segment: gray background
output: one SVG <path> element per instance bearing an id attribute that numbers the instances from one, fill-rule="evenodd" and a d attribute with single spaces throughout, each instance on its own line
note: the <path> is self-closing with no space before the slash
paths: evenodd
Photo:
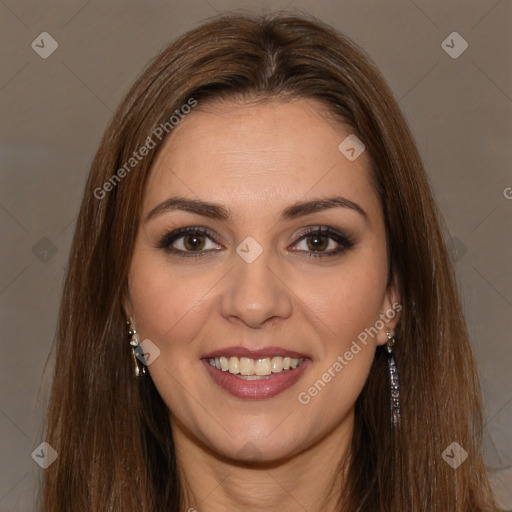
<path id="1" fill-rule="evenodd" d="M 30 456 L 42 440 L 41 417 L 49 391 L 51 364 L 43 371 L 52 344 L 65 264 L 86 175 L 96 147 L 113 110 L 143 66 L 170 41 L 206 17 L 234 7 L 261 13 L 276 9 L 303 10 L 317 16 L 349 35 L 370 54 L 389 82 L 408 119 L 430 175 L 432 185 L 452 237 L 460 289 L 483 384 L 486 420 L 486 459 L 503 507 L 512 508 L 512 403 L 510 334 L 512 327 L 511 221 L 512 217 L 511 130 L 512 110 L 512 6 L 510 0 L 432 0 L 314 0 L 277 2 L 214 0 L 167 1 L 33 0 L 0 0 L 0 224 L 2 231 L 0 286 L 2 349 L 0 409 L 0 511 L 28 511 L 32 507 L 36 483 L 42 471 Z M 49 32 L 59 47 L 47 60 L 40 57 L 30 45 L 43 32 Z M 455 30 L 470 44 L 467 50 L 454 60 L 440 45 Z"/>

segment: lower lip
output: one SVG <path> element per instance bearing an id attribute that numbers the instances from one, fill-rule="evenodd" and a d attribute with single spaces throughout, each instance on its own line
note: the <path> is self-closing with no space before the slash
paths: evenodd
<path id="1" fill-rule="evenodd" d="M 207 359 L 201 359 L 212 379 L 222 388 L 234 396 L 245 399 L 265 399 L 274 397 L 292 386 L 298 381 L 307 368 L 311 363 L 310 359 L 304 358 L 303 362 L 297 368 L 279 373 L 272 373 L 266 379 L 248 380 L 239 378 L 227 371 L 222 371 L 211 365 Z"/>

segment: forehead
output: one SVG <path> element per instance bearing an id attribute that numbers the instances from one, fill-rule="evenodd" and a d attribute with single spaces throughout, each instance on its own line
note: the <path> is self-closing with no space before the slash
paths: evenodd
<path id="1" fill-rule="evenodd" d="M 354 162 L 347 159 L 337 147 L 352 132 L 329 115 L 324 105 L 316 100 L 299 99 L 285 102 L 278 101 L 254 104 L 226 103 L 200 104 L 177 125 L 165 141 L 153 164 L 147 184 L 144 205 L 145 212 L 172 194 L 229 203 L 231 210 L 242 209 L 275 200 L 280 203 L 306 199 L 310 196 L 332 195 L 337 192 L 355 200 L 366 202 L 369 209 L 376 206 L 376 197 L 369 178 L 370 162 L 364 151 Z"/>

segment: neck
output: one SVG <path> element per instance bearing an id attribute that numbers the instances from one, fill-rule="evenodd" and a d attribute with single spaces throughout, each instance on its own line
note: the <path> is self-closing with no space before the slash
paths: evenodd
<path id="1" fill-rule="evenodd" d="M 344 478 L 340 468 L 347 456 L 353 425 L 353 417 L 346 424 L 334 430 L 326 437 L 302 451 L 286 459 L 262 462 L 242 462 L 220 456 L 200 444 L 185 432 L 174 421 L 172 423 L 178 470 L 184 494 L 183 512 L 223 512 L 227 510 L 244 510 L 244 512 L 259 512 L 263 509 L 269 512 L 295 512 L 300 509 L 310 512 L 333 512 L 337 510 Z"/>

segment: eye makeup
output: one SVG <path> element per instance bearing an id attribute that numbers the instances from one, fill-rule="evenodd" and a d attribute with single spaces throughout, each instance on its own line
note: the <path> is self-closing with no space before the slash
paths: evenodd
<path id="1" fill-rule="evenodd" d="M 204 239 L 208 239 L 214 244 L 220 245 L 215 240 L 216 236 L 214 232 L 203 226 L 189 226 L 170 231 L 160 238 L 156 246 L 158 248 L 164 250 L 167 254 L 180 257 L 203 257 L 221 249 L 203 249 L 206 243 L 196 242 Z M 340 255 L 354 246 L 355 242 L 352 237 L 336 229 L 329 226 L 315 225 L 317 226 L 309 226 L 300 233 L 297 240 L 293 245 L 294 246 L 303 241 L 309 242 L 314 241 L 311 250 L 302 250 L 290 249 L 294 252 L 303 253 L 305 256 L 319 258 Z M 317 242 L 323 240 L 328 240 L 327 247 L 331 240 L 338 244 L 337 248 L 328 251 L 320 250 L 314 250 L 315 245 L 322 247 L 322 243 Z M 183 249 L 173 246 L 177 242 L 183 239 L 182 245 Z M 183 243 L 187 241 L 195 240 L 191 245 Z"/>

